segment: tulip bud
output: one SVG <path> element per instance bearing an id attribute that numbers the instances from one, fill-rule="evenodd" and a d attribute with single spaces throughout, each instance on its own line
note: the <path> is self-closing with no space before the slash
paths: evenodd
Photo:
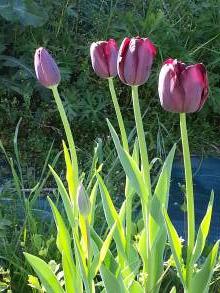
<path id="1" fill-rule="evenodd" d="M 86 217 L 89 215 L 90 211 L 90 201 L 85 189 L 82 183 L 80 183 L 78 188 L 77 190 L 78 206 L 80 214 Z"/>
<path id="2" fill-rule="evenodd" d="M 36 76 L 39 82 L 44 86 L 48 88 L 58 85 L 61 79 L 60 72 L 58 67 L 55 61 L 45 48 L 41 47 L 36 50 L 34 58 L 34 61 Z"/>
<path id="3" fill-rule="evenodd" d="M 124 84 L 138 86 L 144 84 L 148 80 L 152 66 L 153 60 L 156 54 L 156 49 L 152 42 L 147 38 L 134 37 L 136 38 L 125 38 L 122 43 L 119 49 L 117 64 L 117 68 L 119 77 Z"/>
<path id="4" fill-rule="evenodd" d="M 203 64 L 198 64 L 187 66 L 185 64 L 173 59 L 166 60 L 161 69 L 159 76 L 158 90 L 161 104 L 166 111 L 180 113 L 190 113 L 198 111 L 202 108 L 204 104 L 208 97 L 208 82 L 207 73 L 205 68 Z"/>
<path id="5" fill-rule="evenodd" d="M 102 78 L 106 78 L 115 77 L 117 74 L 117 65 L 118 47 L 116 42 L 114 39 L 110 39 L 107 41 L 101 41 L 92 43 L 90 49 L 90 53 L 92 64 L 92 66 L 95 72 L 98 76 Z"/>

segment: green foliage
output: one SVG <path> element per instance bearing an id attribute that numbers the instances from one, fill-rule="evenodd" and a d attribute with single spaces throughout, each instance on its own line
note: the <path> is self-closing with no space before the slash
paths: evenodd
<path id="1" fill-rule="evenodd" d="M 205 142 L 204 148 L 210 152 L 210 142 L 214 147 L 219 144 L 217 133 L 219 133 L 218 118 L 215 113 L 219 113 L 219 51 L 218 47 L 219 39 L 219 0 L 200 1 L 199 6 L 196 0 L 188 1 L 173 0 L 165 1 L 157 0 L 145 1 L 141 0 L 131 1 L 104 1 L 101 5 L 99 0 L 92 1 L 86 0 L 73 2 L 65 1 L 52 1 L 46 0 L 36 1 L 1 1 L 0 12 L 0 22 L 2 29 L 0 35 L 0 118 L 0 127 L 13 131 L 16 121 L 22 116 L 24 125 L 32 129 L 38 129 L 34 136 L 32 131 L 28 132 L 27 127 L 22 127 L 22 137 L 28 136 L 31 143 L 31 154 L 44 153 L 51 136 L 56 138 L 55 146 L 57 150 L 62 132 L 56 109 L 50 95 L 36 83 L 33 70 L 33 53 L 38 46 L 45 46 L 52 51 L 61 69 L 63 84 L 61 95 L 64 100 L 64 106 L 80 147 L 85 147 L 84 138 L 88 141 L 93 140 L 101 131 L 106 138 L 108 129 L 102 120 L 108 116 L 114 125 L 116 119 L 109 98 L 107 90 L 91 70 L 88 47 L 92 41 L 115 37 L 119 44 L 124 36 L 141 35 L 149 36 L 158 48 L 157 58 L 153 67 L 151 78 L 146 86 L 141 89 L 143 100 L 144 109 L 151 99 L 150 109 L 153 114 L 149 120 L 143 120 L 149 133 L 148 139 L 153 150 L 158 143 L 158 152 L 168 144 L 172 145 L 178 136 L 175 117 L 171 114 L 168 120 L 162 113 L 158 122 L 158 112 L 162 112 L 159 105 L 156 84 L 160 67 L 163 60 L 171 56 L 187 62 L 203 62 L 207 67 L 209 73 L 210 93 L 210 100 L 199 117 L 196 113 L 190 121 L 192 135 L 192 145 L 195 150 L 201 151 L 200 138 Z M 119 101 L 122 107 L 127 127 L 131 126 L 132 116 L 130 102 L 126 90 L 122 92 L 122 86 L 117 84 L 119 95 Z M 200 137 L 196 136 L 198 124 L 206 119 L 206 126 Z M 163 145 L 159 142 L 166 136 L 166 132 L 171 133 L 170 140 Z M 3 131 L 4 143 L 8 143 L 4 129 Z M 26 147 L 22 146 L 22 153 L 27 153 Z M 165 128 L 158 129 L 162 123 Z M 159 140 L 155 139 L 157 132 Z"/>

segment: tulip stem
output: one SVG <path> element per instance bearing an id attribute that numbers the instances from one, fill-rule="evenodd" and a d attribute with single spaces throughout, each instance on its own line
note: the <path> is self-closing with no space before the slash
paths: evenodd
<path id="1" fill-rule="evenodd" d="M 127 136 L 123 119 L 118 101 L 116 94 L 114 85 L 113 80 L 113 78 L 108 78 L 110 92 L 111 94 L 112 100 L 115 110 L 119 127 L 121 136 L 122 143 L 124 150 L 128 152 L 129 154 L 129 148 Z M 130 247 L 131 239 L 132 219 L 132 201 L 133 197 L 132 194 L 129 194 L 128 185 L 129 185 L 129 181 L 127 177 L 126 178 L 125 194 L 126 200 L 126 251 L 128 256 L 130 256 Z"/>
<path id="2" fill-rule="evenodd" d="M 74 142 L 73 137 L 69 123 L 63 106 L 57 87 L 58 86 L 53 86 L 51 89 L 53 93 L 60 115 L 64 128 L 69 147 L 72 162 L 74 174 L 74 184 L 77 190 L 78 182 L 78 164 L 77 159 L 76 150 Z M 75 191 L 76 194 L 76 189 Z"/>
<path id="3" fill-rule="evenodd" d="M 187 264 L 189 265 L 190 260 L 194 246 L 195 236 L 195 224 L 194 203 L 193 185 L 192 176 L 192 171 L 191 164 L 189 147 L 187 131 L 186 120 L 186 114 L 184 113 L 180 113 L 180 124 L 182 143 L 183 152 L 184 164 L 185 174 L 186 190 L 187 212 L 188 237 L 187 254 Z"/>
<path id="4" fill-rule="evenodd" d="M 150 217 L 149 210 L 149 201 L 152 195 L 151 194 L 151 188 L 150 169 L 147 149 L 143 124 L 140 108 L 139 102 L 138 91 L 138 87 L 136 86 L 132 86 L 132 92 L 133 106 L 136 125 L 138 140 L 140 151 L 141 158 L 143 179 L 146 186 L 146 193 L 140 195 L 142 203 L 142 210 L 144 222 L 146 237 L 146 266 L 144 270 L 147 270 L 143 273 L 145 273 L 150 276 L 151 272 L 150 271 L 150 256 L 149 229 L 149 215 Z M 148 279 L 145 285 L 145 287 L 147 291 L 146 292 L 150 291 L 151 281 Z"/>
<path id="5" fill-rule="evenodd" d="M 120 109 L 120 107 L 117 99 L 115 90 L 113 80 L 113 78 L 108 78 L 110 92 L 111 94 L 112 100 L 115 110 L 117 118 L 120 131 L 121 135 L 121 138 L 124 149 L 128 152 L 129 152 L 129 149 L 127 136 L 124 123 Z"/>
<path id="6" fill-rule="evenodd" d="M 136 125 L 138 139 L 140 151 L 142 166 L 143 177 L 148 191 L 148 195 L 150 198 L 151 194 L 151 188 L 150 169 L 146 144 L 145 135 L 144 131 L 142 118 L 140 108 L 138 94 L 138 87 L 136 86 L 132 86 L 132 93 L 133 103 L 134 113 Z M 148 202 L 148 199 L 145 200 Z"/>

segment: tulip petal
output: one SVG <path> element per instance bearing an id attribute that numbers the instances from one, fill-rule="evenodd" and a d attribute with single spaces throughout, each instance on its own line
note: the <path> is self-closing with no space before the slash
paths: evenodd
<path id="1" fill-rule="evenodd" d="M 124 77 L 127 84 L 132 85 L 137 85 L 136 82 L 136 75 L 138 63 L 138 51 L 140 47 L 143 40 L 139 38 L 132 38 L 129 44 L 129 46 L 125 57 L 124 68 Z"/>
<path id="2" fill-rule="evenodd" d="M 184 112 L 188 113 L 198 111 L 204 103 L 207 98 L 207 94 L 204 95 L 204 90 L 208 91 L 207 90 L 207 85 L 205 84 L 204 75 L 204 69 L 202 65 L 200 64 L 196 64 L 194 65 L 188 66 L 181 76 L 182 82 L 184 88 L 185 94 L 184 108 Z"/>
<path id="3" fill-rule="evenodd" d="M 127 52 L 129 47 L 130 40 L 131 39 L 126 37 L 123 41 L 119 49 L 118 57 L 117 62 L 117 69 L 119 77 L 123 83 L 127 83 L 124 76 L 124 65 Z"/>
<path id="4" fill-rule="evenodd" d="M 114 39 L 110 39 L 107 43 L 105 47 L 105 54 L 108 65 L 108 69 L 110 77 L 115 77 L 117 74 L 117 63 L 118 51 L 118 47 L 116 41 Z"/>
<path id="5" fill-rule="evenodd" d="M 153 59 L 156 53 L 156 49 L 152 43 L 148 38 L 144 38 L 146 39 L 139 39 L 138 52 L 138 61 L 136 73 L 136 77 L 135 84 L 137 85 L 141 85 L 145 83 L 148 80 L 150 73 L 153 61 Z"/>
<path id="6" fill-rule="evenodd" d="M 92 66 L 96 74 L 102 78 L 108 78 L 109 76 L 108 63 L 107 65 L 105 53 L 105 49 L 104 49 L 107 43 L 108 42 L 103 41 L 99 41 L 101 42 L 92 43 L 90 49 L 91 60 L 92 62 Z"/>
<path id="7" fill-rule="evenodd" d="M 52 57 L 47 51 L 46 49 L 41 47 L 36 50 L 34 58 L 34 61 L 36 76 L 39 81 L 43 86 L 48 87 L 56 85 L 60 83 L 61 78 L 59 69 L 55 61 Z"/>
<path id="8" fill-rule="evenodd" d="M 185 95 L 184 96 L 184 91 L 179 81 L 179 77 L 177 76 L 175 72 L 175 68 L 172 63 L 165 63 L 162 67 L 159 76 L 158 90 L 159 94 L 160 102 L 162 106 L 166 111 L 173 112 L 183 112 L 184 99 Z"/>

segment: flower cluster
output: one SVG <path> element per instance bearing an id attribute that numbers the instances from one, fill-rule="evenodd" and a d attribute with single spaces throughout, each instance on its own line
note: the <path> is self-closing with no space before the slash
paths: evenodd
<path id="1" fill-rule="evenodd" d="M 105 79 L 116 77 L 117 73 L 122 83 L 132 86 L 139 86 L 145 83 L 148 79 L 150 74 L 153 61 L 156 55 L 156 48 L 149 38 L 134 37 L 132 38 L 125 37 L 119 49 L 115 40 L 111 39 L 104 41 L 100 41 L 92 43 L 90 49 L 90 53 L 93 69 L 98 76 Z M 160 101 L 162 106 L 166 111 L 182 113 L 187 113 L 199 111 L 201 109 L 208 97 L 208 81 L 206 69 L 203 64 L 196 64 L 188 66 L 178 60 L 169 58 L 163 63 L 159 76 L 158 89 Z M 60 72 L 54 60 L 45 48 L 38 48 L 35 54 L 35 69 L 37 78 L 43 86 L 48 87 L 57 86 L 60 81 Z"/>

